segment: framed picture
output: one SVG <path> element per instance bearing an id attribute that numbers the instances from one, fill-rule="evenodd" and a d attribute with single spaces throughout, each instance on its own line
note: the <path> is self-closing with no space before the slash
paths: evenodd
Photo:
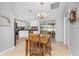
<path id="1" fill-rule="evenodd" d="M 11 21 L 10 20 L 9 18 L 2 16 L 0 16 L 0 26 L 10 26 Z"/>
<path id="2" fill-rule="evenodd" d="M 76 21 L 77 20 L 76 15 L 76 8 L 75 8 L 71 10 L 70 11 L 69 16 L 69 20 L 71 23 Z"/>

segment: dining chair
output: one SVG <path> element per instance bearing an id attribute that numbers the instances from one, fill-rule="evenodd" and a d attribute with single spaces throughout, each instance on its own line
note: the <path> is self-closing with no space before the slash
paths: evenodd
<path id="1" fill-rule="evenodd" d="M 30 43 L 30 53 L 31 57 L 33 55 L 41 55 L 41 47 L 40 38 L 39 34 L 31 34 L 29 35 Z"/>
<path id="2" fill-rule="evenodd" d="M 40 38 L 42 46 L 42 55 L 46 55 L 48 53 L 51 57 L 51 41 L 50 37 L 49 37 L 46 35 L 42 35 Z"/>

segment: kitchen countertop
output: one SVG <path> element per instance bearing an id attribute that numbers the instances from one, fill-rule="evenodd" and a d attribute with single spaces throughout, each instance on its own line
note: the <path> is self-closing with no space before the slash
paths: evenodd
<path id="1" fill-rule="evenodd" d="M 20 29 L 25 31 L 27 30 L 28 31 L 38 31 L 38 29 Z M 20 30 L 19 29 L 19 31 L 20 31 Z"/>

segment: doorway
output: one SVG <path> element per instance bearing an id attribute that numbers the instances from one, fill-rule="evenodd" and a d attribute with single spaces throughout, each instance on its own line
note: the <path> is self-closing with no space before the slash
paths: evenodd
<path id="1" fill-rule="evenodd" d="M 21 38 L 25 36 L 26 30 L 25 30 L 28 25 L 26 27 L 26 24 L 29 24 L 25 21 L 16 19 L 14 21 L 14 46 L 18 45 L 17 44 L 17 41 L 22 41 Z"/>

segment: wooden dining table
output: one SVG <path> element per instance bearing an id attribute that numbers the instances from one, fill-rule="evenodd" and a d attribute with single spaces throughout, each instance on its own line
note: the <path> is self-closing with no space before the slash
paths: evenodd
<path id="1" fill-rule="evenodd" d="M 44 44 L 48 43 L 48 42 L 50 39 L 50 35 L 46 34 L 40 34 L 40 42 Z M 29 37 L 25 39 L 25 46 L 26 56 L 29 55 L 30 55 L 30 46 Z M 45 38 L 47 39 L 44 39 Z"/>

